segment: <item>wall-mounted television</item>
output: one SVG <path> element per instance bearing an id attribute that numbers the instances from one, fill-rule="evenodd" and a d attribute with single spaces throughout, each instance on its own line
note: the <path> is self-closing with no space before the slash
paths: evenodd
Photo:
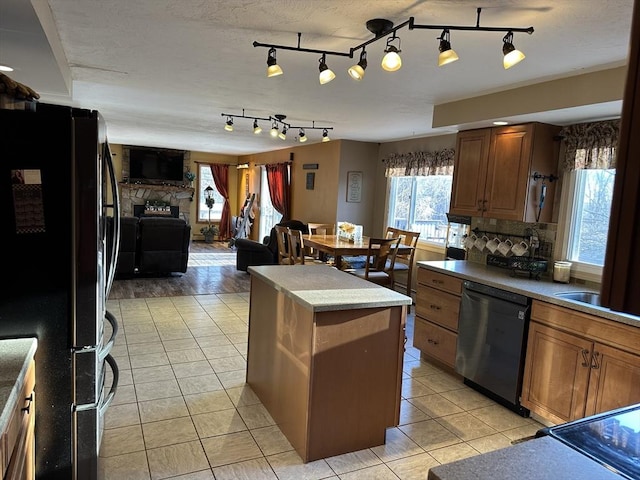
<path id="1" fill-rule="evenodd" d="M 183 177 L 184 151 L 149 147 L 129 146 L 129 178 L 134 181 L 156 180 L 165 181 L 184 181 Z"/>

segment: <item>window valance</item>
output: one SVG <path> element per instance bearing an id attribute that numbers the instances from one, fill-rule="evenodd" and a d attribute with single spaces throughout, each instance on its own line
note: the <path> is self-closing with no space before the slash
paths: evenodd
<path id="1" fill-rule="evenodd" d="M 406 176 L 453 175 L 455 149 L 444 149 L 436 151 L 426 151 L 403 153 L 392 153 L 387 157 L 382 160 L 385 165 L 385 177 Z"/>
<path id="2" fill-rule="evenodd" d="M 560 133 L 565 143 L 565 155 L 561 162 L 561 170 L 566 171 L 578 169 L 610 169 L 615 168 L 616 160 L 616 149 L 618 144 L 620 125 L 620 119 L 605 121 L 581 123 L 564 127 Z"/>

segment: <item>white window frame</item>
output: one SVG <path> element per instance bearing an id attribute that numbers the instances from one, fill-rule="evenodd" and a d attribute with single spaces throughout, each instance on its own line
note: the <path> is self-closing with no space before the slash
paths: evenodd
<path id="1" fill-rule="evenodd" d="M 209 219 L 208 214 L 209 209 L 201 209 L 202 206 L 205 206 L 205 195 L 204 190 L 210 184 L 201 182 L 203 177 L 202 171 L 205 167 L 211 171 L 210 165 L 204 164 L 198 164 L 198 173 L 197 208 L 196 215 L 197 223 L 208 223 Z M 212 177 L 211 186 L 214 190 L 214 196 L 215 202 L 214 207 L 211 211 L 211 223 L 218 222 L 221 220 L 222 208 L 224 199 L 218 190 L 213 180 L 213 173 L 211 172 Z M 207 213 L 203 219 L 200 215 L 201 211 Z"/>

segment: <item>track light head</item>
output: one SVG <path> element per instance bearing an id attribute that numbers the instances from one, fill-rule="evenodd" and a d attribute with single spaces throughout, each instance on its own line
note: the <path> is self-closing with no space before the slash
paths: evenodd
<path id="1" fill-rule="evenodd" d="M 272 77 L 284 74 L 282 68 L 277 64 L 276 55 L 276 51 L 273 47 L 269 49 L 268 53 L 267 66 L 268 64 L 267 73 L 267 77 Z"/>
<path id="2" fill-rule="evenodd" d="M 503 48 L 502 48 L 504 57 L 503 62 L 504 69 L 508 69 L 515 65 L 524 59 L 525 55 L 521 51 L 516 49 L 513 44 L 513 32 L 509 31 L 503 38 Z"/>
<path id="3" fill-rule="evenodd" d="M 322 138 L 322 142 L 326 142 L 330 141 L 330 139 L 328 135 L 328 131 L 325 127 L 325 129 L 323 129 Z"/>
<path id="4" fill-rule="evenodd" d="M 279 135 L 277 123 L 278 122 L 274 121 L 271 128 L 270 133 L 271 136 L 275 138 L 276 137 Z"/>
<path id="5" fill-rule="evenodd" d="M 286 140 L 287 129 L 286 125 L 284 125 L 282 130 L 278 135 L 278 137 L 282 140 Z"/>
<path id="6" fill-rule="evenodd" d="M 323 54 L 319 61 L 319 80 L 321 85 L 328 83 L 335 78 L 335 73 L 330 69 L 328 67 L 326 63 L 326 54 Z"/>
<path id="7" fill-rule="evenodd" d="M 254 119 L 253 128 L 253 133 L 256 134 L 256 135 L 261 133 L 262 132 L 262 128 L 259 125 L 257 119 Z"/>
<path id="8" fill-rule="evenodd" d="M 381 65 L 384 70 L 391 72 L 399 70 L 401 68 L 402 64 L 401 58 L 399 54 L 401 52 L 400 48 L 400 37 L 397 37 L 394 32 L 392 36 L 387 39 L 387 45 L 385 51 L 384 49 L 385 54 L 382 60 Z M 398 47 L 392 45 L 392 42 L 397 39 L 398 41 Z"/>
<path id="9" fill-rule="evenodd" d="M 232 132 L 233 130 L 233 120 L 231 117 L 227 117 L 227 120 L 224 128 L 226 132 L 227 131 Z"/>
<path id="10" fill-rule="evenodd" d="M 448 29 L 444 29 L 440 37 L 437 38 L 440 40 L 439 49 L 440 53 L 438 59 L 438 66 L 442 66 L 453 62 L 458 60 L 459 58 L 456 52 L 451 48 L 450 39 L 450 34 Z"/>
<path id="11" fill-rule="evenodd" d="M 308 136 L 307 138 L 304 128 L 300 128 L 299 131 L 299 142 L 302 143 L 306 142 L 308 140 Z"/>
<path id="12" fill-rule="evenodd" d="M 361 51 L 359 62 L 355 65 L 349 68 L 348 71 L 349 75 L 355 80 L 359 81 L 363 79 L 367 65 L 367 61 L 366 57 L 367 55 L 365 50 L 363 47 L 362 53 Z"/>

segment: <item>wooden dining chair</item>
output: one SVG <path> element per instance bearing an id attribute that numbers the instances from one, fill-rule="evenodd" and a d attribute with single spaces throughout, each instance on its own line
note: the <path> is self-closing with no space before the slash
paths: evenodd
<path id="1" fill-rule="evenodd" d="M 364 268 L 352 269 L 344 270 L 347 272 L 374 283 L 391 288 L 394 281 L 394 268 L 397 252 L 400 242 L 400 237 L 394 238 L 369 238 L 368 249 L 366 260 Z"/>
<path id="2" fill-rule="evenodd" d="M 290 263 L 288 264 L 295 265 L 315 264 L 324 263 L 312 256 L 306 255 L 302 230 L 290 229 L 288 231 L 288 247 Z"/>
<path id="3" fill-rule="evenodd" d="M 386 237 L 389 238 L 401 237 L 401 244 L 412 247 L 411 251 L 408 253 L 397 254 L 395 259 L 394 270 L 394 280 L 391 288 L 395 289 L 397 281 L 396 273 L 406 273 L 407 277 L 406 282 L 406 295 L 411 297 L 412 291 L 413 268 L 417 243 L 421 232 L 410 231 L 387 226 L 386 233 Z"/>
<path id="4" fill-rule="evenodd" d="M 291 264 L 289 237 L 289 228 L 284 226 L 277 225 L 273 228 L 275 228 L 277 240 L 278 252 L 278 263 L 282 265 L 286 265 Z"/>
<path id="5" fill-rule="evenodd" d="M 321 223 L 308 223 L 309 235 L 335 235 L 335 224 Z M 309 247 L 307 247 L 307 255 L 311 256 L 324 262 L 328 260 L 326 254 Z"/>

